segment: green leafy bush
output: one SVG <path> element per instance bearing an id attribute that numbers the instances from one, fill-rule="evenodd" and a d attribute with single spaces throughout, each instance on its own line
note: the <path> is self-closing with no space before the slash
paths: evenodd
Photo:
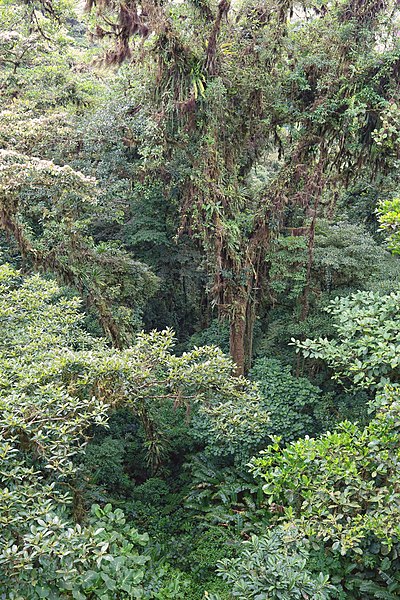
<path id="1" fill-rule="evenodd" d="M 97 505 L 93 505 L 90 517 L 84 526 L 74 525 L 64 519 L 67 515 L 58 512 L 49 512 L 30 526 L 29 531 L 24 536 L 25 561 L 16 562 L 16 556 L 13 557 L 14 568 L 11 581 L 7 563 L 11 557 L 6 555 L 17 552 L 17 546 L 9 544 L 2 549 L 0 560 L 0 580 L 5 599 L 13 600 L 46 598 L 52 600 L 72 598 L 76 600 L 84 600 L 88 598 L 100 598 L 104 600 L 121 599 L 128 597 L 145 598 L 144 582 L 146 567 L 149 557 L 138 551 L 149 542 L 147 534 L 140 535 L 133 527 L 127 524 L 123 512 L 119 509 L 113 511 L 111 505 L 106 505 L 103 510 Z"/>
<path id="2" fill-rule="evenodd" d="M 202 406 L 198 413 L 193 416 L 191 431 L 194 439 L 205 445 L 205 451 L 209 457 L 236 462 L 243 465 L 257 450 L 264 446 L 269 433 L 269 415 L 265 408 L 258 392 L 254 386 L 252 395 L 248 392 L 248 404 L 238 406 L 235 401 L 226 401 L 210 407 Z M 213 420 L 218 425 L 213 427 Z"/>
<path id="3" fill-rule="evenodd" d="M 336 418 L 329 410 L 330 398 L 323 395 L 320 389 L 315 386 L 306 378 L 292 376 L 290 367 L 283 365 L 276 359 L 257 358 L 249 375 L 257 385 L 258 393 L 253 402 L 248 405 L 248 412 L 241 410 L 239 415 L 233 404 L 229 419 L 225 418 L 218 431 L 210 427 L 208 414 L 203 408 L 194 416 L 192 424 L 192 436 L 205 444 L 207 455 L 211 457 L 230 458 L 239 464 L 245 463 L 254 453 L 269 443 L 270 435 L 280 435 L 284 441 L 290 441 L 307 434 L 311 435 L 323 430 L 329 424 L 335 422 Z M 227 404 L 220 408 L 226 412 Z M 215 414 L 218 414 L 218 409 L 214 408 Z"/>
<path id="4" fill-rule="evenodd" d="M 380 202 L 378 207 L 379 221 L 381 228 L 387 235 L 387 239 L 388 245 L 394 254 L 400 254 L 400 198 L 393 198 L 393 199 Z"/>
<path id="5" fill-rule="evenodd" d="M 339 381 L 350 380 L 355 384 L 365 388 L 382 387 L 385 383 L 398 381 L 400 377 L 400 314 L 399 310 L 400 292 L 382 296 L 373 292 L 358 292 L 347 297 L 338 298 L 329 305 L 327 312 L 333 316 L 336 334 L 334 339 L 321 338 L 314 340 L 307 339 L 303 342 L 292 340 L 304 356 L 325 361 L 334 371 L 333 377 Z"/>
<path id="6" fill-rule="evenodd" d="M 93 484 L 98 487 L 103 487 L 110 493 L 120 495 L 126 495 L 132 490 L 133 482 L 125 472 L 124 463 L 126 449 L 123 441 L 108 436 L 96 443 L 91 443 L 87 446 L 82 467 L 84 472 L 90 479 Z"/>
<path id="7" fill-rule="evenodd" d="M 381 407 L 368 425 L 363 428 L 354 423 L 344 422 L 332 433 L 327 433 L 316 439 L 306 437 L 283 448 L 277 442 L 270 446 L 252 461 L 252 472 L 264 481 L 264 491 L 268 498 L 271 514 L 276 520 L 295 523 L 305 535 L 323 545 L 326 553 L 338 557 L 340 566 L 340 580 L 348 598 L 396 598 L 400 592 L 400 545 L 400 490 L 398 481 L 400 432 L 400 392 L 398 387 L 387 387 L 378 400 Z M 278 514 L 274 509 L 279 506 Z"/>
<path id="8" fill-rule="evenodd" d="M 262 537 L 252 536 L 250 540 L 244 543 L 239 558 L 221 560 L 218 565 L 218 572 L 230 586 L 232 597 L 244 600 L 260 599 L 273 600 L 302 600 L 306 598 L 313 600 L 326 600 L 331 597 L 330 593 L 333 589 L 329 582 L 329 577 L 321 573 L 313 574 L 307 568 L 308 551 L 306 546 L 296 534 L 293 538 L 290 531 L 286 531 L 276 528 L 268 532 Z"/>
<path id="9" fill-rule="evenodd" d="M 283 365 L 275 359 L 268 359 L 263 357 L 255 360 L 254 365 L 250 373 L 251 378 L 256 380 L 263 398 L 264 409 L 269 413 L 270 417 L 267 433 L 281 436 L 283 441 L 291 441 L 307 434 L 312 435 L 321 430 L 321 425 L 319 421 L 318 412 L 322 412 L 323 408 L 324 398 L 320 390 L 304 377 L 293 377 L 290 367 Z"/>

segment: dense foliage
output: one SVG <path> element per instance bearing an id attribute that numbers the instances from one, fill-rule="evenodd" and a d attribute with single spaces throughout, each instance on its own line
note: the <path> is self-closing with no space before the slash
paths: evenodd
<path id="1" fill-rule="evenodd" d="M 400 21 L 398 0 L 162 0 L 88 0 L 0 0 L 0 598 L 6 600 L 64 599 L 245 600 L 393 600 L 400 596 L 399 557 L 400 221 L 399 187 L 400 131 Z"/>
<path id="2" fill-rule="evenodd" d="M 133 565 L 145 563 L 133 551 L 135 543 L 141 545 L 145 538 L 127 525 L 122 511 L 112 513 L 110 509 L 92 508 L 92 519 L 87 525 L 78 523 L 84 519 L 85 502 L 76 458 L 86 445 L 90 425 L 106 426 L 108 413 L 113 406 L 129 406 L 143 423 L 148 462 L 155 470 L 161 462 L 165 436 L 156 420 L 155 407 L 170 400 L 188 407 L 201 403 L 216 434 L 242 420 L 244 436 L 249 422 L 248 414 L 257 411 L 258 393 L 245 381 L 231 376 L 232 364 L 217 348 L 205 347 L 177 357 L 169 353 L 172 340 L 170 332 L 141 335 L 133 347 L 120 352 L 108 348 L 103 340 L 91 337 L 80 327 L 84 315 L 78 312 L 80 300 L 64 298 L 56 284 L 34 275 L 25 279 L 8 265 L 1 267 L 0 305 L 1 333 L 1 418 L 2 488 L 0 509 L 2 522 L 1 543 L 1 586 L 14 599 L 25 593 L 28 597 L 50 597 L 71 590 L 73 597 L 80 598 L 83 590 L 105 598 L 108 589 L 131 594 L 142 581 L 143 573 L 132 574 Z M 21 589 L 13 593 L 13 576 L 21 581 Z M 98 518 L 105 518 L 101 527 Z"/>
<path id="3" fill-rule="evenodd" d="M 364 429 L 351 422 L 344 422 L 335 430 L 317 439 L 302 439 L 282 449 L 276 443 L 268 447 L 261 458 L 254 459 L 253 468 L 256 475 L 260 475 L 267 481 L 263 488 L 269 499 L 269 503 L 279 503 L 284 514 L 280 520 L 294 521 L 308 537 L 321 541 L 327 555 L 337 555 L 337 579 L 342 585 L 347 598 L 397 597 L 400 588 L 398 559 L 399 517 L 398 461 L 399 433 L 399 395 L 397 389 L 387 388 L 380 400 L 382 407 Z M 387 589 L 387 593 L 379 596 L 381 589 Z"/>

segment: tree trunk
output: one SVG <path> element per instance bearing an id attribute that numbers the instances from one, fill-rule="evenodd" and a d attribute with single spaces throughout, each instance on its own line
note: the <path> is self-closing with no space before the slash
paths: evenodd
<path id="1" fill-rule="evenodd" d="M 244 351 L 245 351 L 244 366 L 244 371 L 246 375 L 250 369 L 252 365 L 253 348 L 254 330 L 255 321 L 256 315 L 256 304 L 253 298 L 248 298 L 246 309 L 245 328 Z"/>
<path id="2" fill-rule="evenodd" d="M 236 364 L 236 371 L 235 373 L 237 376 L 244 375 L 245 371 L 246 353 L 245 343 L 246 335 L 246 329 L 247 295 L 240 294 L 240 297 L 235 302 L 234 309 L 230 321 L 230 353 L 232 358 Z"/>

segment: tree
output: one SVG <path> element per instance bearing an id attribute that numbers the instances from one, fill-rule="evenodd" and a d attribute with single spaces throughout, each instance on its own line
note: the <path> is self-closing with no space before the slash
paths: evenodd
<path id="1" fill-rule="evenodd" d="M 77 117 L 82 108 L 90 105 L 101 88 L 94 75 L 78 71 L 86 63 L 85 48 L 70 36 L 56 13 L 33 4 L 23 5 L 13 3 L 1 10 L 1 24 L 4 29 L 1 40 L 4 50 L 4 65 L 1 73 L 3 90 L 0 123 L 0 182 L 1 228 L 23 256 L 24 267 L 53 272 L 62 283 L 70 286 L 84 298 L 88 311 L 114 345 L 120 347 L 129 343 L 134 332 L 140 328 L 143 308 L 158 288 L 158 279 L 147 266 L 127 254 L 121 244 L 104 242 L 93 238 L 94 225 L 103 211 L 105 193 L 93 178 L 65 164 L 74 157 L 74 143 L 79 144 L 76 133 Z M 15 55 L 19 60 L 10 66 Z M 66 15 L 71 15 L 64 5 Z"/>
<path id="2" fill-rule="evenodd" d="M 151 112 L 163 132 L 165 151 L 162 163 L 171 183 L 174 178 L 174 166 L 179 163 L 179 173 L 174 182 L 179 186 L 182 227 L 197 240 L 204 252 L 211 278 L 210 292 L 220 315 L 228 317 L 231 326 L 230 347 L 239 374 L 249 367 L 256 305 L 269 274 L 265 254 L 272 240 L 288 222 L 293 207 L 297 207 L 305 222 L 308 239 L 308 281 L 312 264 L 315 219 L 325 200 L 332 204 L 329 185 L 334 192 L 351 179 L 356 164 L 359 172 L 365 164 L 376 173 L 392 165 L 395 148 L 376 144 L 374 136 L 395 92 L 393 87 L 398 71 L 398 47 L 391 31 L 393 3 L 372 0 L 356 3 L 339 0 L 327 6 L 311 2 L 302 3 L 301 14 L 293 13 L 300 8 L 294 2 L 244 2 L 237 5 L 221 0 L 218 4 L 203 2 L 176 3 L 134 2 L 119 4 L 116 9 L 106 2 L 99 10 L 98 33 L 102 38 L 118 40 L 115 46 L 108 44 L 106 58 L 111 64 L 129 58 L 136 50 L 131 40 L 143 39 L 137 51 L 145 60 L 140 76 L 147 79 L 148 102 L 138 101 L 138 111 Z M 252 182 L 257 166 L 266 164 L 268 176 L 262 190 L 256 194 Z M 376 39 L 384 29 L 387 37 L 385 46 L 376 44 Z M 308 310 L 308 285 L 303 299 L 305 316 Z"/>
<path id="3" fill-rule="evenodd" d="M 120 249 L 102 244 L 95 244 L 87 231 L 97 200 L 95 181 L 68 167 L 60 167 L 51 162 L 25 156 L 12 151 L 0 150 L 0 225 L 17 243 L 21 254 L 38 268 L 54 272 L 63 283 L 72 286 L 84 297 L 89 307 L 94 308 L 105 333 L 118 348 L 126 344 L 134 326 L 140 324 L 140 310 L 147 298 L 156 291 L 157 279 L 146 266 L 133 260 Z M 128 303 L 134 308 L 133 317 Z"/>
<path id="4" fill-rule="evenodd" d="M 126 406 L 142 420 L 151 465 L 156 469 L 162 459 L 162 444 L 166 442 L 157 420 L 158 403 L 171 401 L 189 408 L 197 404 L 211 416 L 210 425 L 217 431 L 228 427 L 232 432 L 240 416 L 249 429 L 252 425 L 248 415 L 260 409 L 255 387 L 244 380 L 232 376 L 233 363 L 214 347 L 199 348 L 180 356 L 171 355 L 172 331 L 139 335 L 135 345 L 125 350 L 110 349 L 104 339 L 93 338 L 83 330 L 79 298 L 66 299 L 55 282 L 36 275 L 25 277 L 6 264 L 0 268 L 0 369 L 2 380 L 0 395 L 0 451 L 2 459 L 0 505 L 0 576 L 1 588 L 10 598 L 29 597 L 52 597 L 81 598 L 85 590 L 114 598 L 141 587 L 144 574 L 141 567 L 146 561 L 134 548 L 146 542 L 126 521 L 122 511 L 94 507 L 92 519 L 87 520 L 78 457 L 84 450 L 93 424 L 106 426 L 110 407 Z M 15 590 L 15 576 L 21 587 Z"/>
<path id="5" fill-rule="evenodd" d="M 290 342 L 292 338 L 300 340 L 319 338 L 331 338 L 335 335 L 334 314 L 325 310 L 335 298 L 342 297 L 361 290 L 377 292 L 385 294 L 398 291 L 400 274 L 398 260 L 386 250 L 366 231 L 365 227 L 341 220 L 331 222 L 320 219 L 316 226 L 311 274 L 309 281 L 309 309 L 306 318 L 302 318 L 304 291 L 307 284 L 307 240 L 303 237 L 284 235 L 279 237 L 271 246 L 268 259 L 270 265 L 268 286 L 264 291 L 259 310 L 259 328 L 255 340 L 255 352 L 257 356 L 275 357 L 291 365 L 297 375 L 305 374 L 325 390 L 332 389 L 331 375 L 320 360 L 297 353 Z"/>
<path id="6" fill-rule="evenodd" d="M 122 511 L 113 514 L 110 506 L 104 511 L 95 506 L 90 522 L 82 526 L 73 522 L 71 511 L 74 494 L 76 516 L 83 517 L 75 489 L 76 468 L 73 460 L 83 449 L 90 423 L 106 424 L 108 404 L 96 395 L 74 394 L 72 379 L 60 372 L 63 356 L 74 347 L 87 349 L 95 344 L 79 326 L 82 316 L 78 311 L 79 301 L 60 298 L 60 291 L 54 282 L 42 280 L 37 275 L 23 280 L 20 274 L 4 264 L 0 269 L 0 319 L 2 323 L 0 345 L 0 366 L 2 377 L 2 388 L 0 400 L 0 451 L 2 460 L 0 506 L 1 531 L 0 538 L 0 585 L 5 598 L 79 598 L 97 596 L 95 589 L 106 598 L 118 597 L 108 592 L 117 581 L 128 594 L 141 587 L 143 572 L 140 566 L 147 560 L 136 550 L 148 540 L 126 523 Z"/>

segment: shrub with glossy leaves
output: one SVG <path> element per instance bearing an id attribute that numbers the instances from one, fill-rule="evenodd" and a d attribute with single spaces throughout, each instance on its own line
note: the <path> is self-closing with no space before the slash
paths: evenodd
<path id="1" fill-rule="evenodd" d="M 400 444 L 400 394 L 399 387 L 386 387 L 384 394 L 378 398 L 381 406 L 374 418 L 363 429 L 354 423 L 344 422 L 335 430 L 316 439 L 306 437 L 283 448 L 277 442 L 270 446 L 252 461 L 252 472 L 264 481 L 264 488 L 272 513 L 278 521 L 293 522 L 308 536 L 324 546 L 326 553 L 343 558 L 342 583 L 350 598 L 397 598 L 400 591 L 400 545 L 400 489 L 398 477 L 400 462 L 398 449 Z M 279 507 L 279 511 L 274 513 L 274 507 Z"/>
<path id="2" fill-rule="evenodd" d="M 305 357 L 324 360 L 334 371 L 334 378 L 340 381 L 351 380 L 356 384 L 365 388 L 374 387 L 381 387 L 389 382 L 399 381 L 400 371 L 400 313 L 399 309 L 400 292 L 382 296 L 373 292 L 358 292 L 344 298 L 336 298 L 326 311 L 333 316 L 336 335 L 334 339 L 321 338 L 314 340 L 307 339 L 303 342 L 292 340 Z"/>
<path id="3" fill-rule="evenodd" d="M 242 552 L 238 558 L 221 560 L 218 565 L 218 572 L 231 587 L 232 597 L 242 600 L 262 599 L 271 600 L 302 600 L 306 598 L 313 600 L 326 600 L 331 597 L 330 593 L 333 588 L 329 583 L 329 577 L 322 573 L 316 574 L 311 573 L 307 567 L 308 552 L 304 542 L 291 532 L 276 528 L 269 531 L 262 537 L 252 536 L 249 541 L 244 542 Z"/>
<path id="4" fill-rule="evenodd" d="M 20 570 L 16 576 L 17 584 L 4 582 L 2 589 L 8 593 L 6 597 L 12 600 L 44 598 L 52 599 L 71 598 L 75 600 L 84 600 L 88 598 L 100 598 L 104 600 L 124 599 L 128 597 L 144 598 L 146 566 L 150 558 L 140 550 L 149 543 L 147 534 L 139 534 L 136 529 L 126 523 L 124 513 L 119 508 L 114 511 L 109 503 L 102 509 L 97 505 L 93 505 L 90 516 L 85 526 L 73 525 L 53 513 L 49 513 L 34 526 L 31 526 L 30 535 L 25 537 L 25 542 L 30 542 L 30 549 L 36 554 L 36 560 L 30 565 Z"/>

